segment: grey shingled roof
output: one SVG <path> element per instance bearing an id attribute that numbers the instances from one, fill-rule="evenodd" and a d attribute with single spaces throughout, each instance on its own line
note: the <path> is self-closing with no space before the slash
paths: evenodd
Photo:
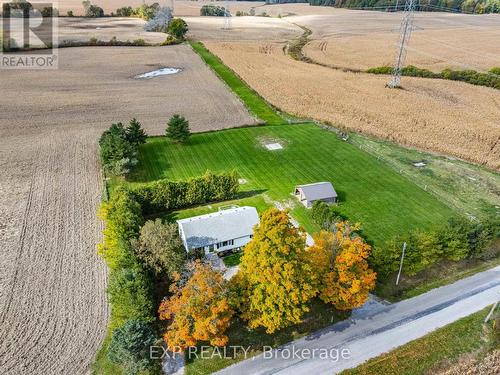
<path id="1" fill-rule="evenodd" d="M 257 211 L 254 207 L 245 206 L 224 210 L 209 214 L 178 220 L 177 222 L 179 226 L 183 231 L 189 249 L 202 247 L 221 242 L 248 236 L 253 233 L 253 227 L 259 223 L 259 217 Z"/>
<path id="2" fill-rule="evenodd" d="M 320 182 L 304 185 L 300 185 L 296 187 L 296 189 L 300 188 L 302 191 L 305 197 L 308 201 L 312 201 L 330 198 L 338 196 L 333 186 L 330 182 Z"/>

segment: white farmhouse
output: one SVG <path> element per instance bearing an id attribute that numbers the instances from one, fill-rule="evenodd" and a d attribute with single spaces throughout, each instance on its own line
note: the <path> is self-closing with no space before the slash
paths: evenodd
<path id="1" fill-rule="evenodd" d="M 253 233 L 253 227 L 259 223 L 259 217 L 257 211 L 254 207 L 245 206 L 224 210 L 217 212 L 180 220 L 177 221 L 180 236 L 183 242 L 186 251 L 197 250 L 201 250 L 206 253 L 215 252 L 222 252 L 244 247 L 251 240 Z"/>

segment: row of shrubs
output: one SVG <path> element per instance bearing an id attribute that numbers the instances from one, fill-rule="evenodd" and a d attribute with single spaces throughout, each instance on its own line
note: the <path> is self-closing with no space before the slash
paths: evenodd
<path id="1" fill-rule="evenodd" d="M 104 350 L 108 359 L 124 368 L 127 373 L 134 374 L 147 369 L 154 373 L 159 373 L 159 363 L 151 360 L 142 352 L 151 344 L 161 345 L 159 334 L 155 329 L 157 303 L 153 289 L 158 277 L 171 277 L 171 273 L 176 270 L 171 259 L 167 262 L 173 270 L 167 275 L 159 275 L 154 266 L 161 263 L 164 257 L 163 248 L 175 253 L 185 256 L 182 244 L 178 238 L 177 230 L 170 228 L 171 224 L 163 224 L 157 221 L 144 223 L 144 217 L 154 210 L 171 210 L 195 204 L 234 198 L 238 190 L 238 179 L 236 173 L 216 175 L 208 171 L 204 176 L 188 181 L 172 182 L 163 180 L 145 185 L 133 190 L 122 186 L 114 190 L 110 200 L 102 204 L 99 215 L 106 225 L 103 234 L 104 240 L 99 246 L 99 253 L 106 262 L 110 270 L 108 289 L 109 298 L 112 308 L 112 315 L 110 325 L 111 339 L 108 346 Z M 165 239 L 156 253 L 152 253 L 148 241 L 148 234 L 153 231 L 153 243 L 160 230 Z"/>
<path id="2" fill-rule="evenodd" d="M 405 235 L 398 236 L 389 241 L 384 246 L 375 246 L 370 259 L 371 264 L 382 280 L 399 269 L 403 242 L 407 244 L 404 262 L 404 273 L 411 276 L 444 259 L 456 261 L 468 258 L 488 258 L 496 255 L 488 253 L 492 242 L 500 237 L 500 219 L 493 214 L 481 220 L 471 220 L 464 217 L 451 217 L 446 224 L 431 231 L 414 231 Z M 323 229 L 329 230 L 335 223 L 347 220 L 339 211 L 338 206 L 331 206 L 323 202 L 315 202 L 312 209 L 312 219 Z"/>
<path id="3" fill-rule="evenodd" d="M 441 260 L 458 261 L 464 259 L 481 259 L 486 260 L 495 256 L 495 249 L 491 247 L 492 242 L 500 237 L 500 220 L 495 216 L 491 216 L 484 219 L 473 221 L 463 217 L 453 217 L 444 225 L 429 231 L 414 231 L 405 235 L 398 236 L 390 241 L 384 246 L 375 248 L 372 254 L 372 264 L 380 275 L 387 276 L 399 269 L 403 242 L 407 244 L 404 261 L 404 270 L 405 274 L 412 276 Z"/>
<path id="4" fill-rule="evenodd" d="M 472 70 L 456 70 L 446 69 L 439 73 L 433 72 L 427 69 L 423 69 L 410 65 L 402 69 L 402 75 L 407 76 L 429 78 L 435 78 L 467 82 L 471 84 L 485 86 L 500 89 L 500 68 L 496 67 L 491 69 L 487 73 L 483 73 Z M 382 67 L 372 68 L 367 70 L 366 73 L 379 74 L 391 74 L 394 68 L 387 66 Z"/>
<path id="5" fill-rule="evenodd" d="M 152 345 L 158 341 L 158 334 L 154 329 L 152 324 L 155 320 L 155 301 L 152 287 L 153 283 L 152 276 L 135 255 L 131 246 L 131 239 L 136 238 L 144 221 L 140 205 L 136 202 L 132 193 L 126 189 L 120 188 L 114 191 L 111 200 L 103 203 L 100 210 L 100 218 L 105 222 L 104 237 L 103 241 L 99 246 L 99 253 L 105 260 L 109 268 L 108 294 L 111 307 L 111 316 L 109 327 L 111 338 L 108 345 L 103 348 L 104 354 L 108 360 L 122 367 L 128 374 L 136 374 L 140 371 L 160 365 L 146 360 L 132 347 L 139 347 L 143 349 L 147 344 Z M 142 338 L 143 342 L 139 344 L 137 338 Z M 137 339 L 131 341 L 131 336 Z"/>
<path id="6" fill-rule="evenodd" d="M 228 173 L 224 173 L 217 175 L 207 171 L 203 176 L 184 181 L 175 182 L 166 179 L 160 180 L 145 184 L 133 190 L 134 195 L 146 214 L 150 214 L 155 212 L 166 211 L 178 208 L 202 204 L 212 201 L 221 201 L 233 199 L 237 194 L 239 187 L 238 176 L 236 172 Z"/>

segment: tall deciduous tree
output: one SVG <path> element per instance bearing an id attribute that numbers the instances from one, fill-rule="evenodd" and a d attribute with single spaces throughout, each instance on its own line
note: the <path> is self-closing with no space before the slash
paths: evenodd
<path id="1" fill-rule="evenodd" d="M 353 231 L 358 230 L 359 226 L 352 226 L 347 222 L 338 222 L 334 233 L 322 231 L 314 238 L 315 244 L 307 249 L 319 278 L 318 282 L 319 296 L 324 302 L 333 304 L 338 310 L 349 310 L 363 305 L 368 298 L 368 293 L 375 287 L 376 275 L 369 267 L 367 260 L 371 251 L 371 247 L 363 241 L 361 237 L 353 235 Z"/>
<path id="2" fill-rule="evenodd" d="M 169 23 L 168 28 L 168 33 L 173 36 L 178 40 L 183 40 L 185 36 L 185 35 L 188 31 L 188 26 L 186 22 L 183 19 L 179 18 L 175 18 Z"/>
<path id="3" fill-rule="evenodd" d="M 300 322 L 303 314 L 309 310 L 307 303 L 316 294 L 315 277 L 305 251 L 305 233 L 293 226 L 287 213 L 273 208 L 268 210 L 262 215 L 259 226 L 254 229 L 254 235 L 252 241 L 246 246 L 241 260 L 240 269 L 234 280 L 237 289 L 240 293 L 242 317 L 247 320 L 250 328 L 265 327 L 267 332 L 271 333 L 283 328 Z"/>
<path id="4" fill-rule="evenodd" d="M 179 275 L 176 282 L 171 286 L 172 297 L 163 300 L 159 309 L 159 315 L 162 320 L 171 320 L 170 325 L 164 335 L 164 339 L 169 349 L 174 351 L 196 345 L 200 341 L 208 342 L 212 345 L 221 346 L 227 344 L 228 338 L 225 334 L 234 313 L 230 306 L 230 298 L 227 283 L 220 272 L 213 269 L 210 265 L 197 261 L 194 265 L 194 270 L 191 277 L 184 283 Z"/>
<path id="5" fill-rule="evenodd" d="M 175 272 L 180 272 L 183 268 L 186 257 L 186 252 L 179 237 L 177 225 L 168 223 L 163 223 L 159 218 L 154 221 L 147 221 L 141 229 L 139 238 L 131 241 L 133 249 L 139 259 L 140 259 L 157 275 L 165 274 L 171 280 Z"/>
<path id="6" fill-rule="evenodd" d="M 177 142 L 181 142 L 182 143 L 187 141 L 190 135 L 189 122 L 183 117 L 177 114 L 175 114 L 169 121 L 167 125 L 166 133 L 167 137 Z"/>

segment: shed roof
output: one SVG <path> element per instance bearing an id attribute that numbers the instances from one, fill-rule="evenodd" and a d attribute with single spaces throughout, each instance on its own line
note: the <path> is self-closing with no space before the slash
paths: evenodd
<path id="1" fill-rule="evenodd" d="M 337 194 L 333 186 L 330 182 L 320 182 L 316 183 L 296 186 L 296 189 L 300 189 L 305 197 L 308 201 L 312 201 L 324 199 L 337 197 Z"/>
<path id="2" fill-rule="evenodd" d="M 224 210 L 209 214 L 178 220 L 177 223 L 183 232 L 187 246 L 189 249 L 207 246 L 217 243 L 247 236 L 252 234 L 254 226 L 259 223 L 259 217 L 257 211 L 254 207 L 245 206 Z"/>

